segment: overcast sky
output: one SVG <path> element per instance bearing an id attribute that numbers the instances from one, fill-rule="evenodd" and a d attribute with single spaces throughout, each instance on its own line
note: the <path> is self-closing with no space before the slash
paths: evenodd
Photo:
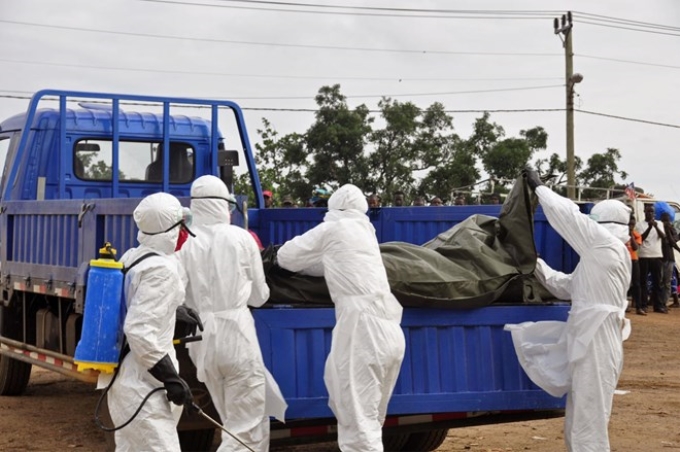
<path id="1" fill-rule="evenodd" d="M 0 96 L 0 119 L 25 110 L 29 101 L 5 96 L 24 96 L 43 88 L 159 95 L 231 98 L 245 108 L 315 109 L 314 97 L 321 86 L 340 83 L 351 107 L 364 103 L 375 110 L 382 95 L 426 107 L 438 100 L 449 110 L 564 109 L 564 52 L 559 38 L 553 34 L 551 17 L 559 12 L 574 11 L 574 70 L 585 77 L 576 87 L 576 108 L 680 126 L 680 30 L 639 27 L 652 33 L 620 29 L 616 23 L 597 21 L 578 12 L 680 27 L 680 0 L 625 0 L 569 1 L 523 0 L 506 1 L 458 0 L 300 0 L 295 3 L 392 8 L 483 10 L 556 11 L 530 19 L 494 18 L 448 18 L 439 13 L 378 16 L 364 10 L 341 11 L 337 9 L 271 5 L 276 1 L 259 3 L 222 0 L 176 0 L 160 1 L 126 0 L 0 0 Z M 613 146 L 622 152 L 620 168 L 630 173 L 627 180 L 662 199 L 680 200 L 679 159 L 680 129 L 627 121 L 577 112 L 575 118 L 576 154 L 584 160 Z M 548 149 L 538 156 L 565 155 L 565 112 L 516 112 L 492 114 L 492 120 L 503 126 L 509 136 L 516 136 L 520 130 L 540 125 L 549 133 Z M 251 138 L 254 142 L 263 116 L 281 133 L 304 132 L 313 122 L 313 113 L 245 110 Z M 470 134 L 472 121 L 482 113 L 453 113 L 455 130 L 464 137 Z"/>

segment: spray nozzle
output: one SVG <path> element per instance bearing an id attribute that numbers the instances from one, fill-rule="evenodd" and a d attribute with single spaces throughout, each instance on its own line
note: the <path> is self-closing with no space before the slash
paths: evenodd
<path id="1" fill-rule="evenodd" d="M 110 242 L 105 242 L 104 246 L 103 247 L 99 249 L 99 252 L 100 258 L 105 259 L 111 259 L 116 260 L 116 256 L 117 250 L 113 248 Z"/>

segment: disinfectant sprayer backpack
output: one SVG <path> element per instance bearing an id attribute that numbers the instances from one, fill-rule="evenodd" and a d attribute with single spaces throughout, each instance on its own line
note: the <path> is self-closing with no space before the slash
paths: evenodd
<path id="1" fill-rule="evenodd" d="M 136 265 L 147 258 L 159 254 L 151 252 L 143 255 L 126 268 L 116 260 L 116 250 L 107 242 L 99 251 L 99 258 L 91 260 L 87 280 L 84 314 L 81 337 L 76 348 L 74 361 L 79 371 L 93 369 L 103 373 L 113 373 L 119 363 L 121 351 L 124 340 L 123 328 L 126 312 L 126 307 L 123 288 L 125 274 Z"/>

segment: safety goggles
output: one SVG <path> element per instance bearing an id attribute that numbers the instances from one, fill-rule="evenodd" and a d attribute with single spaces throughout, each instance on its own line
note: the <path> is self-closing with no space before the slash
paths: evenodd
<path id="1" fill-rule="evenodd" d="M 178 210 L 177 215 L 179 219 L 178 221 L 165 230 L 156 232 L 151 232 L 141 231 L 146 235 L 150 236 L 163 234 L 169 232 L 177 227 L 184 229 L 187 233 L 193 237 L 197 236 L 191 231 L 189 227 L 193 221 L 193 215 L 190 209 L 186 207 L 183 207 Z"/>
<path id="2" fill-rule="evenodd" d="M 229 205 L 229 209 L 230 213 L 236 210 L 243 215 L 243 212 L 234 198 L 228 198 L 217 196 L 201 196 L 199 197 L 191 197 L 192 200 L 196 200 L 213 199 L 226 201 Z"/>

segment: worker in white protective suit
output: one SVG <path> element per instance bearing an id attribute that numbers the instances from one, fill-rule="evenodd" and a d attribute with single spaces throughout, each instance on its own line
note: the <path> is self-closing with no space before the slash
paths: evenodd
<path id="1" fill-rule="evenodd" d="M 332 334 L 331 350 L 326 362 L 324 379 L 329 395 L 329 405 L 338 420 L 338 444 L 341 451 L 382 451 L 382 428 L 388 403 L 398 376 L 405 349 L 405 340 L 401 326 L 402 308 L 391 292 L 374 229 L 366 214 L 368 207 L 366 198 L 356 186 L 347 183 L 335 192 L 328 201 L 328 211 L 322 224 L 284 244 L 277 252 L 278 265 L 287 270 L 298 272 L 315 267 L 322 269 L 336 311 L 336 324 Z"/>
<path id="2" fill-rule="evenodd" d="M 538 260 L 535 274 L 544 286 L 558 299 L 571 300 L 572 306 L 567 322 L 528 322 L 518 325 L 507 325 L 506 329 L 510 330 L 520 363 L 530 378 L 539 386 L 555 397 L 567 396 L 564 430 L 567 450 L 577 452 L 604 452 L 610 450 L 608 428 L 614 392 L 623 366 L 623 342 L 630 335 L 630 325 L 624 314 L 627 304 L 626 294 L 630 284 L 631 260 L 624 243 L 629 239 L 628 226 L 631 210 L 618 200 L 606 200 L 595 205 L 589 216 L 581 213 L 575 203 L 556 194 L 544 186 L 536 173 L 530 170 L 526 174 L 528 185 L 534 189 L 549 223 L 573 248 L 580 256 L 580 261 L 572 274 L 566 274 L 553 270 L 542 259 Z"/>
<path id="3" fill-rule="evenodd" d="M 260 307 L 269 299 L 269 289 L 266 283 L 260 251 L 253 237 L 244 229 L 230 224 L 230 212 L 236 201 L 222 180 L 208 174 L 195 180 L 191 188 L 191 205 L 195 238 L 186 242 L 177 255 L 188 275 L 186 305 L 197 310 L 204 324 L 203 341 L 189 345 L 189 353 L 197 369 L 198 379 L 204 382 L 225 428 L 253 450 L 262 452 L 269 449 L 270 427 L 269 414 L 284 420 L 286 405 L 277 385 L 265 367 L 257 336 L 253 317 L 248 307 Z M 224 432 L 219 451 L 244 451 L 243 446 Z"/>
<path id="4" fill-rule="evenodd" d="M 187 383 L 178 376 L 178 367 L 172 342 L 175 326 L 176 310 L 184 300 L 185 291 L 181 281 L 178 261 L 173 254 L 183 222 L 184 211 L 178 200 L 170 194 L 156 193 L 143 199 L 134 211 L 134 219 L 139 230 L 138 239 L 140 246 L 129 250 L 121 257 L 121 261 L 129 270 L 126 275 L 124 285 L 127 312 L 124 323 L 124 330 L 130 350 L 121 363 L 118 373 L 107 395 L 108 406 L 114 425 L 121 425 L 131 417 L 146 395 L 160 386 L 166 389 L 150 396 L 140 412 L 129 425 L 115 432 L 116 451 L 181 451 L 176 427 L 182 412 L 182 406 L 191 403 L 192 395 Z"/>

